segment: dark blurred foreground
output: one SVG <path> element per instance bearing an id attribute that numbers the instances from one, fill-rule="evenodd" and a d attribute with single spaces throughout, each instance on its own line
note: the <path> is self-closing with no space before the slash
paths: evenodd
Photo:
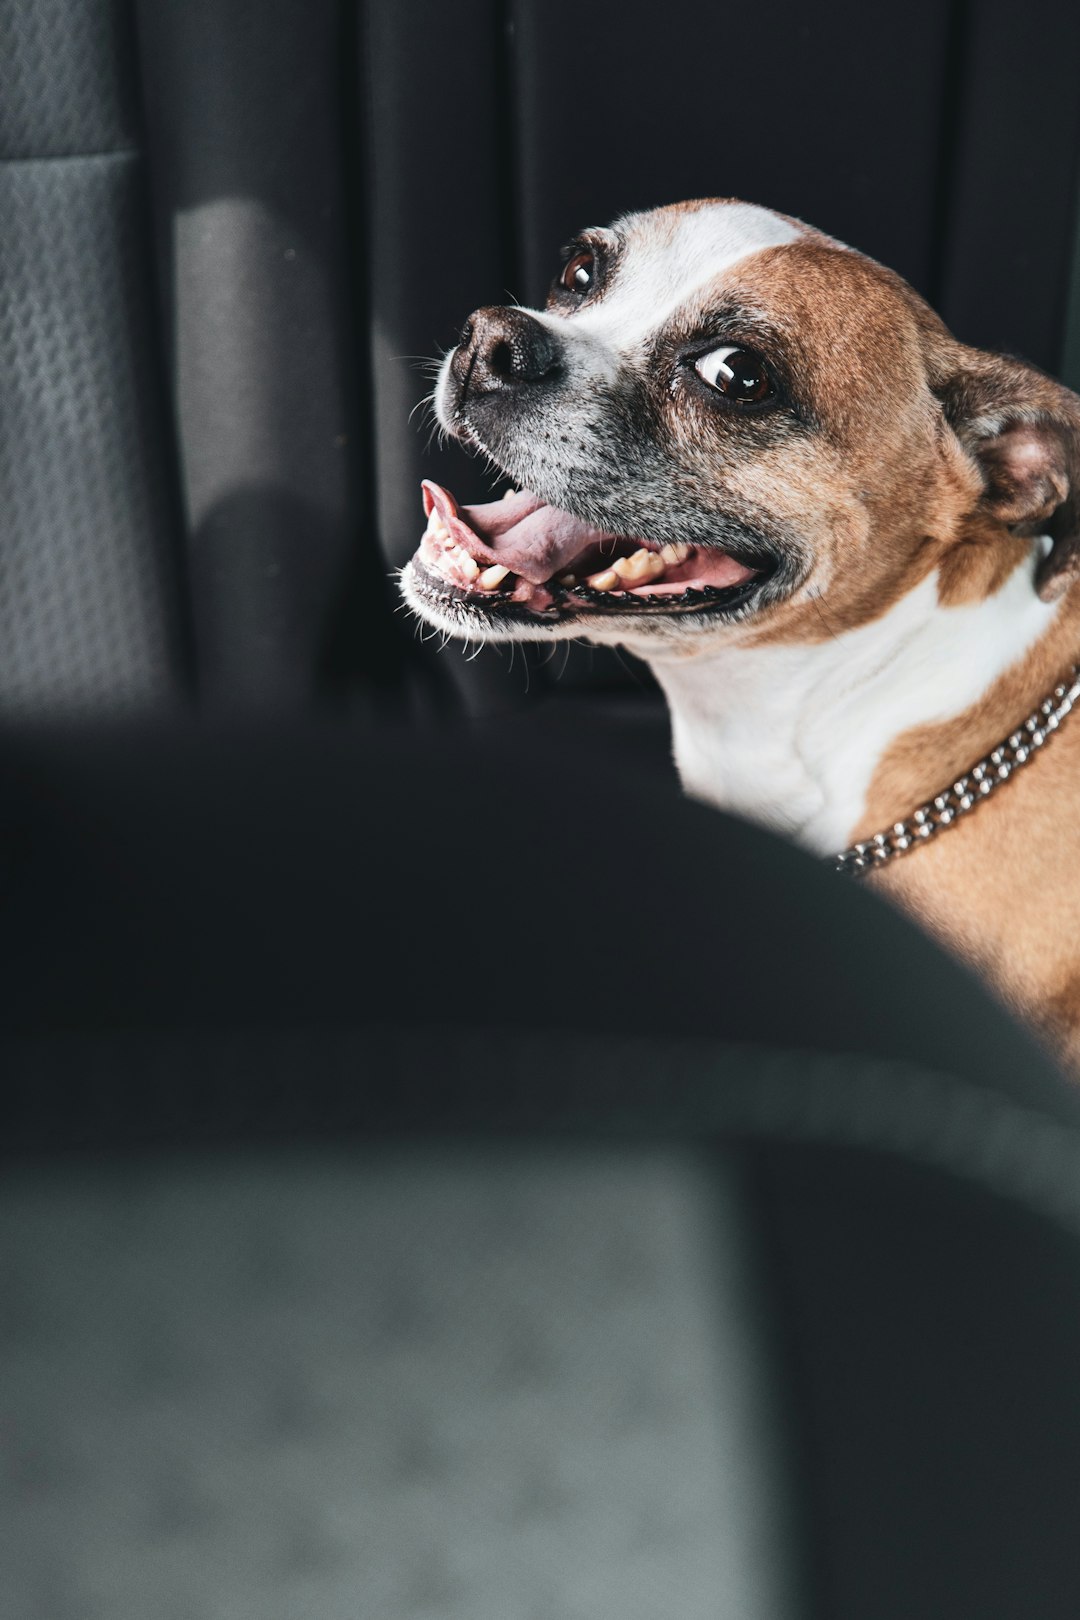
<path id="1" fill-rule="evenodd" d="M 10 735 L 2 752 L 5 1141 L 3 1240 L 8 1489 L 5 1614 L 79 1620 L 175 1616 L 586 1617 L 855 1616 L 1075 1614 L 1080 1585 L 1075 1533 L 1080 1445 L 1080 1142 L 1076 1096 L 976 984 L 874 898 L 785 845 L 678 796 L 659 727 L 628 749 L 616 723 L 542 715 L 476 727 L 300 733 L 288 740 L 249 731 Z"/>

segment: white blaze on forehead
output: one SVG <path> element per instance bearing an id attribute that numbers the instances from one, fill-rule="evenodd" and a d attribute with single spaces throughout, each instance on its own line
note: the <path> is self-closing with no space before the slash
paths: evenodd
<path id="1" fill-rule="evenodd" d="M 767 209 L 746 203 L 714 203 L 683 212 L 664 210 L 628 217 L 618 226 L 625 243 L 614 270 L 611 286 L 596 304 L 570 316 L 545 313 L 539 317 L 569 342 L 574 332 L 620 355 L 630 352 L 664 324 L 701 289 L 728 268 L 765 249 L 790 243 L 803 235 L 803 229 Z"/>

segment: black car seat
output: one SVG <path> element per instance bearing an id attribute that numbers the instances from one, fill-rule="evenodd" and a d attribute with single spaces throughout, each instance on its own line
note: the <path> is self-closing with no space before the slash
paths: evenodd
<path id="1" fill-rule="evenodd" d="M 415 367 L 480 303 L 540 298 L 558 242 L 580 225 L 686 194 L 742 194 L 806 217 L 899 268 L 964 336 L 1059 369 L 1076 353 L 1068 299 L 1079 117 L 1070 79 L 1080 20 L 1064 5 L 910 8 L 883 21 L 863 8 L 642 8 L 489 3 L 341 6 L 322 0 L 0 0 L 0 936 L 3 940 L 5 1377 L 13 1446 L 5 1582 L 14 1613 L 77 1620 L 149 1614 L 485 1616 L 1074 1616 L 1077 1610 L 1078 1103 L 1072 1086 L 978 985 L 900 918 L 797 851 L 678 796 L 658 697 L 634 663 L 579 649 L 563 664 L 424 645 L 398 614 L 390 574 L 415 544 L 421 472 L 478 494 L 480 469 L 407 421 L 427 382 Z M 1039 119 L 1000 115 L 1037 98 Z"/>

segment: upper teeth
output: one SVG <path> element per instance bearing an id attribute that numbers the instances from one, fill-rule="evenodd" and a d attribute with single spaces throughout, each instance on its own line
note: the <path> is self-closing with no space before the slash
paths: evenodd
<path id="1" fill-rule="evenodd" d="M 686 560 L 692 548 L 687 542 L 668 543 L 661 547 L 659 555 L 667 566 L 679 565 Z"/>
<path id="2" fill-rule="evenodd" d="M 593 589 L 604 592 L 614 589 L 620 582 L 619 577 L 614 568 L 609 568 L 586 578 L 585 583 Z"/>
<path id="3" fill-rule="evenodd" d="M 657 579 L 665 572 L 665 564 L 658 555 L 643 548 L 628 557 L 617 559 L 612 565 L 612 570 L 627 584 L 637 584 Z"/>
<path id="4" fill-rule="evenodd" d="M 664 575 L 668 565 L 683 561 L 689 555 L 690 547 L 681 544 L 677 546 L 666 546 L 659 554 L 642 547 L 629 556 L 616 558 L 610 567 L 588 576 L 584 582 L 595 590 L 606 592 L 622 586 L 629 587 L 657 581 Z"/>

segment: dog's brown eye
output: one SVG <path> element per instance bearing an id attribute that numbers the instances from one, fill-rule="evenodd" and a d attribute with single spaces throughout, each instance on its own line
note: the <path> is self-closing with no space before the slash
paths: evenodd
<path id="1" fill-rule="evenodd" d="M 734 346 L 724 346 L 696 360 L 695 368 L 700 376 L 726 398 L 734 403 L 756 404 L 768 400 L 775 392 L 773 382 L 762 359 L 751 351 Z"/>
<path id="2" fill-rule="evenodd" d="M 591 250 L 581 250 L 572 256 L 564 268 L 559 281 L 565 290 L 581 294 L 587 293 L 592 287 L 595 279 L 595 256 Z"/>

